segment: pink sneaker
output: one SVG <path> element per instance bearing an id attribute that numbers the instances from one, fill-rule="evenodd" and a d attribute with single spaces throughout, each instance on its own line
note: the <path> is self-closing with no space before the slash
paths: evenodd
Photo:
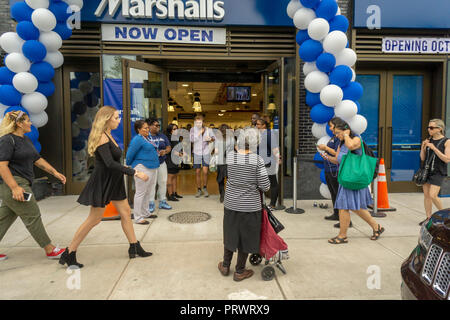
<path id="1" fill-rule="evenodd" d="M 59 259 L 63 253 L 64 253 L 65 249 L 61 249 L 57 247 L 55 247 L 55 248 L 50 254 L 46 254 L 49 259 Z"/>
<path id="2" fill-rule="evenodd" d="M 0 254 L 0 261 L 4 261 L 5 260 L 9 258 L 6 256 L 6 255 Z"/>

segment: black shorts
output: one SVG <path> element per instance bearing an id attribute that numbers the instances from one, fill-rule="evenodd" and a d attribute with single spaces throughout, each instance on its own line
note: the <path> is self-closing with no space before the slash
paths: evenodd
<path id="1" fill-rule="evenodd" d="M 437 186 L 441 187 L 445 178 L 445 176 L 439 173 L 431 173 L 428 178 L 426 182 L 426 183 Z"/>
<path id="2" fill-rule="evenodd" d="M 168 168 L 168 174 L 178 174 L 180 169 L 177 167 L 171 167 L 173 168 Z"/>

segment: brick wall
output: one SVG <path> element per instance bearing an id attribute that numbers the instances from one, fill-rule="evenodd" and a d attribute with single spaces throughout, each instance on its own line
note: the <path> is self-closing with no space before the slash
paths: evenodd
<path id="1" fill-rule="evenodd" d="M 305 100 L 306 96 L 306 92 L 304 86 L 303 63 L 301 63 L 300 68 L 300 99 L 299 132 L 299 144 L 300 154 L 304 156 L 314 155 L 317 151 L 315 146 L 316 140 L 314 136 L 312 136 L 311 130 L 313 123 L 310 118 L 310 107 L 307 106 Z M 353 0 L 338 0 L 339 5 L 341 9 L 341 14 L 346 16 L 350 22 L 350 26 L 352 25 L 352 6 Z M 351 29 L 349 27 L 348 36 L 349 41 L 351 41 Z"/>
<path id="2" fill-rule="evenodd" d="M 11 19 L 10 14 L 10 9 L 9 0 L 0 0 L 0 35 L 6 32 L 13 31 L 15 31 L 15 22 Z M 0 65 L 3 65 L 3 60 L 5 53 L 4 51 L 0 49 Z"/>

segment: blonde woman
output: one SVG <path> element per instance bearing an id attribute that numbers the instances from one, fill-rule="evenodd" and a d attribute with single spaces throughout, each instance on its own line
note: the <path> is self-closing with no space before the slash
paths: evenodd
<path id="1" fill-rule="evenodd" d="M 0 126 L 0 175 L 3 182 L 0 185 L 0 198 L 2 202 L 0 206 L 0 242 L 17 217 L 20 217 L 34 239 L 45 251 L 48 259 L 58 259 L 65 250 L 58 248 L 51 244 L 51 241 L 45 230 L 38 205 L 32 191 L 31 186 L 34 178 L 33 165 L 34 165 L 51 174 L 65 184 L 66 178 L 43 159 L 35 148 L 31 141 L 25 134 L 31 132 L 31 122 L 27 114 L 22 111 L 14 111 L 6 114 Z M 8 256 L 0 254 L 0 261 L 5 260 Z M 31 194 L 31 198 L 25 198 L 24 193 Z"/>
<path id="2" fill-rule="evenodd" d="M 427 181 L 423 186 L 424 198 L 424 205 L 427 218 L 420 223 L 420 226 L 432 216 L 432 205 L 434 204 L 439 211 L 443 209 L 442 203 L 438 196 L 441 187 L 444 180 L 447 175 L 447 165 L 450 161 L 450 141 L 445 136 L 445 125 L 443 121 L 439 119 L 434 119 L 429 122 L 427 129 L 430 137 L 422 142 L 420 155 L 421 161 L 429 161 L 433 164 L 433 161 L 431 157 L 434 157 L 434 164 L 431 168 Z"/>
<path id="3" fill-rule="evenodd" d="M 88 181 L 78 200 L 79 203 L 87 206 L 91 206 L 90 214 L 84 223 L 78 229 L 71 243 L 64 253 L 61 257 L 59 263 L 63 265 L 82 267 L 84 266 L 76 261 L 76 252 L 80 244 L 92 229 L 101 222 L 105 206 L 112 202 L 121 215 L 121 220 L 122 228 L 130 244 L 129 253 L 129 258 L 135 258 L 136 256 L 147 257 L 153 254 L 149 252 L 145 252 L 136 238 L 131 218 L 131 210 L 128 204 L 123 176 L 125 174 L 136 177 L 147 182 L 148 176 L 141 172 L 121 165 L 120 160 L 122 155 L 122 151 L 114 139 L 111 135 L 111 131 L 117 129 L 120 123 L 119 113 L 114 107 L 104 106 L 97 112 L 88 141 L 88 152 L 90 156 L 95 156 L 95 168 Z"/>

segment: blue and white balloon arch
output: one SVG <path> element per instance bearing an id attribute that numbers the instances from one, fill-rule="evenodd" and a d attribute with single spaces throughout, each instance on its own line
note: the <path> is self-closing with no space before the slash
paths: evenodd
<path id="1" fill-rule="evenodd" d="M 352 68 L 357 60 L 357 55 L 352 49 L 348 48 L 348 40 L 346 34 L 349 27 L 349 20 L 342 15 L 336 0 L 291 0 L 287 7 L 287 13 L 298 30 L 296 40 L 299 45 L 299 56 L 305 62 L 303 70 L 305 77 L 304 83 L 307 91 L 306 96 L 306 104 L 311 107 L 310 116 L 313 122 L 312 133 L 318 140 L 318 144 L 327 144 L 332 135 L 327 122 L 336 116 L 346 120 L 354 133 L 361 134 L 367 129 L 367 120 L 359 114 L 360 108 L 358 101 L 363 96 L 363 87 L 355 81 L 356 75 Z M 320 192 L 324 198 L 332 199 L 322 171 Z M 319 153 L 315 154 L 314 160 L 322 160 Z M 322 170 L 324 166 L 316 165 Z"/>
<path id="2" fill-rule="evenodd" d="M 47 98 L 54 93 L 55 87 L 52 81 L 55 74 L 54 70 L 62 66 L 65 59 L 59 50 L 62 45 L 62 41 L 68 39 L 72 34 L 72 30 L 68 22 L 69 18 L 75 13 L 80 11 L 83 6 L 83 0 L 25 0 L 14 4 L 11 8 L 11 16 L 17 23 L 15 32 L 7 32 L 0 36 L 0 46 L 7 54 L 4 61 L 5 67 L 0 67 L 0 121 L 6 112 L 21 110 L 29 115 L 33 125 L 32 132 L 27 135 L 33 142 L 37 150 L 41 152 L 41 146 L 38 140 L 39 136 L 38 128 L 45 126 L 48 121 L 48 116 L 45 110 L 48 104 Z"/>

